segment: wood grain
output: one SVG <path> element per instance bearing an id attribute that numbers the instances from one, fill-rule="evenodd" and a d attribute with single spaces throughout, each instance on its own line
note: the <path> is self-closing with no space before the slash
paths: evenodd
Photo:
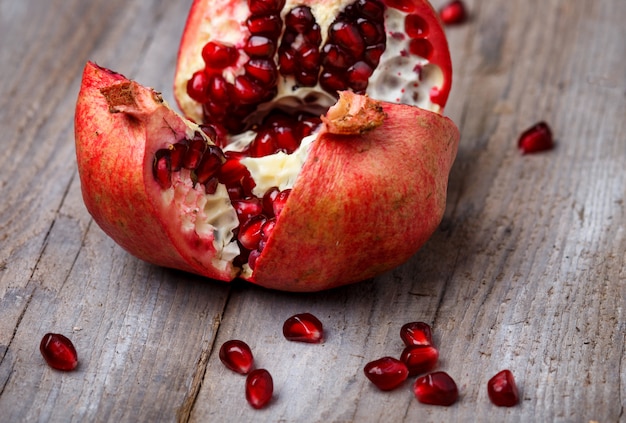
<path id="1" fill-rule="evenodd" d="M 454 86 L 446 112 L 458 125 L 463 138 L 451 176 L 446 214 L 436 235 L 409 262 L 377 278 L 347 287 L 309 295 L 275 292 L 240 283 L 228 285 L 142 263 L 121 250 L 94 223 L 83 206 L 74 157 L 73 114 L 83 64 L 90 59 L 158 89 L 173 104 L 171 88 L 177 45 L 191 1 L 151 1 L 0 0 L 0 22 L 2 29 L 0 104 L 0 194 L 0 413 L 2 421 L 117 421 L 121 422 L 192 421 L 376 422 L 381 421 L 626 422 L 626 216 L 624 210 L 626 183 L 626 4 L 623 0 L 466 1 L 472 17 L 465 25 L 447 28 L 455 72 Z M 403 323 L 419 320 L 432 324 L 441 355 L 439 368 L 453 376 L 460 387 L 461 399 L 452 407 L 425 406 L 414 400 L 410 380 L 394 392 L 380 393 L 363 377 L 362 368 L 369 361 L 385 355 L 398 356 L 402 347 L 398 332 Z M 231 338 L 244 339 L 253 349 L 257 366 L 267 368 L 273 375 L 276 395 L 268 409 L 254 410 L 244 402 L 244 378 L 223 368 L 216 354 L 221 343 Z M 71 336 L 79 352 L 78 371 L 64 374 L 47 368 L 37 349 L 40 338 L 49 330 Z M 285 318 L 308 310 L 325 322 L 326 338 L 322 345 L 306 345 L 285 341 L 280 331 Z M 485 386 L 488 378 L 505 367 L 514 371 L 523 399 L 519 406 L 505 410 L 489 404 Z M 548 121 L 556 135 L 556 150 L 525 157 L 516 150 L 517 134 L 540 119 Z"/>

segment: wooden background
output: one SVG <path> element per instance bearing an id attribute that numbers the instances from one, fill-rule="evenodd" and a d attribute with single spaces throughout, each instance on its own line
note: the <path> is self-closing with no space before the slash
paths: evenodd
<path id="1" fill-rule="evenodd" d="M 416 421 L 607 422 L 626 421 L 626 214 L 626 1 L 617 0 L 466 0 L 473 18 L 463 26 L 448 28 L 456 78 L 446 112 L 458 125 L 462 134 L 459 154 L 451 175 L 446 215 L 438 232 L 408 263 L 373 280 L 331 291 L 305 295 L 274 292 L 239 283 L 229 285 L 145 264 L 124 253 L 93 223 L 82 203 L 74 156 L 73 115 L 82 67 L 90 59 L 162 91 L 171 102 L 175 54 L 191 0 L 0 0 L 0 144 L 0 421 L 81 422 L 225 421 L 338 422 Z M 456 378 L 461 398 L 453 407 L 426 406 L 415 401 L 409 381 L 389 394 L 374 389 L 361 372 L 367 362 L 385 355 L 399 355 L 402 346 L 398 334 L 401 324 L 417 320 L 431 323 L 441 354 L 440 368 Z M 244 378 L 223 368 L 216 354 L 220 344 L 233 337 L 245 340 L 253 349 L 258 367 L 268 368 L 275 380 L 275 398 L 267 409 L 256 411 L 244 399 Z M 80 367 L 73 373 L 56 372 L 45 364 L 37 348 L 43 334 L 50 331 L 71 336 L 79 352 Z M 289 343 L 281 335 L 282 322 L 293 313 L 311 311 L 326 323 L 326 342 L 320 345 Z M 513 370 L 521 390 L 522 404 L 510 409 L 491 406 L 486 393 L 486 380 L 504 367 Z M 540 119 L 550 122 L 558 142 L 555 151 L 524 157 L 516 149 L 517 134 Z"/>

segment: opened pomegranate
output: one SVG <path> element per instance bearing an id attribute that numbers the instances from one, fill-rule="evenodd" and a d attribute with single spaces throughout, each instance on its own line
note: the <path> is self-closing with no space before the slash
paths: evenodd
<path id="1" fill-rule="evenodd" d="M 440 115 L 450 90 L 451 70 L 446 40 L 435 12 L 424 0 L 385 2 L 366 0 L 340 2 L 194 1 L 181 44 L 175 86 L 176 99 L 190 122 L 173 112 L 156 92 L 89 62 L 86 66 L 76 112 L 77 159 L 85 203 L 98 224 L 125 249 L 143 260 L 223 280 L 239 277 L 270 288 L 295 291 L 315 291 L 367 279 L 406 261 L 432 235 L 444 212 L 448 174 L 456 154 L 459 134 L 452 121 Z"/>

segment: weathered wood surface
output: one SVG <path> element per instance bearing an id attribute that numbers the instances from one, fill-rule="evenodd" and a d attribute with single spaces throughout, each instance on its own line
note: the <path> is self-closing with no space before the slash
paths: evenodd
<path id="1" fill-rule="evenodd" d="M 227 285 L 141 263 L 121 250 L 92 222 L 82 203 L 74 156 L 73 110 L 83 65 L 89 59 L 162 90 L 170 102 L 175 53 L 190 1 L 0 0 L 1 47 L 0 52 L 0 142 L 0 421 L 112 421 L 125 422 L 180 421 L 284 421 L 337 422 L 364 421 L 510 421 L 607 422 L 626 421 L 626 229 L 626 3 L 622 0 L 549 0 L 545 1 L 467 0 L 473 19 L 465 25 L 448 29 L 456 79 L 447 112 L 462 130 L 461 148 L 451 175 L 447 212 L 438 233 L 408 263 L 376 279 L 333 291 L 307 295 L 273 292 L 241 284 Z M 440 367 L 455 378 L 462 394 L 458 403 L 449 408 L 420 405 L 411 394 L 411 382 L 388 394 L 376 390 L 361 373 L 366 362 L 384 355 L 398 355 L 402 347 L 397 333 L 403 323 L 416 320 L 431 322 L 441 353 Z M 258 412 L 245 404 L 244 378 L 224 369 L 216 355 L 222 341 L 241 338 L 252 346 L 258 366 L 270 369 L 275 381 L 275 398 L 269 407 Z M 39 339 L 49 330 L 71 336 L 80 354 L 80 367 L 73 373 L 59 373 L 46 366 L 38 351 Z M 285 342 L 280 331 L 284 319 L 303 310 L 316 314 L 326 323 L 327 341 L 319 346 Z M 484 386 L 491 374 L 508 367 L 516 376 L 524 400 L 511 410 L 491 406 Z M 522 157 L 515 147 L 518 132 L 542 118 L 551 124 L 559 144 L 554 151 Z"/>

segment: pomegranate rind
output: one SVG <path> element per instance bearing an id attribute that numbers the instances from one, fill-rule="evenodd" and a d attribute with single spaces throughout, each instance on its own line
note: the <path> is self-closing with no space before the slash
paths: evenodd
<path id="1" fill-rule="evenodd" d="M 386 116 L 383 124 L 358 135 L 339 135 L 323 130 L 313 144 L 287 202 L 249 280 L 266 287 L 290 291 L 317 291 L 368 279 L 406 262 L 432 235 L 440 223 L 445 211 L 448 177 L 458 149 L 459 131 L 451 120 L 438 114 L 412 106 L 378 102 Z"/>
<path id="2" fill-rule="evenodd" d="M 200 238 L 191 234 L 181 234 L 178 211 L 164 205 L 160 196 L 162 190 L 152 176 L 152 160 L 156 151 L 195 131 L 193 126 L 169 108 L 158 93 L 129 80 L 121 75 L 90 62 L 85 67 L 75 113 L 75 136 L 77 161 L 84 203 L 92 217 L 104 232 L 135 257 L 158 265 L 183 270 L 222 280 L 232 280 L 237 274 L 231 263 L 218 259 L 212 236 Z"/>

